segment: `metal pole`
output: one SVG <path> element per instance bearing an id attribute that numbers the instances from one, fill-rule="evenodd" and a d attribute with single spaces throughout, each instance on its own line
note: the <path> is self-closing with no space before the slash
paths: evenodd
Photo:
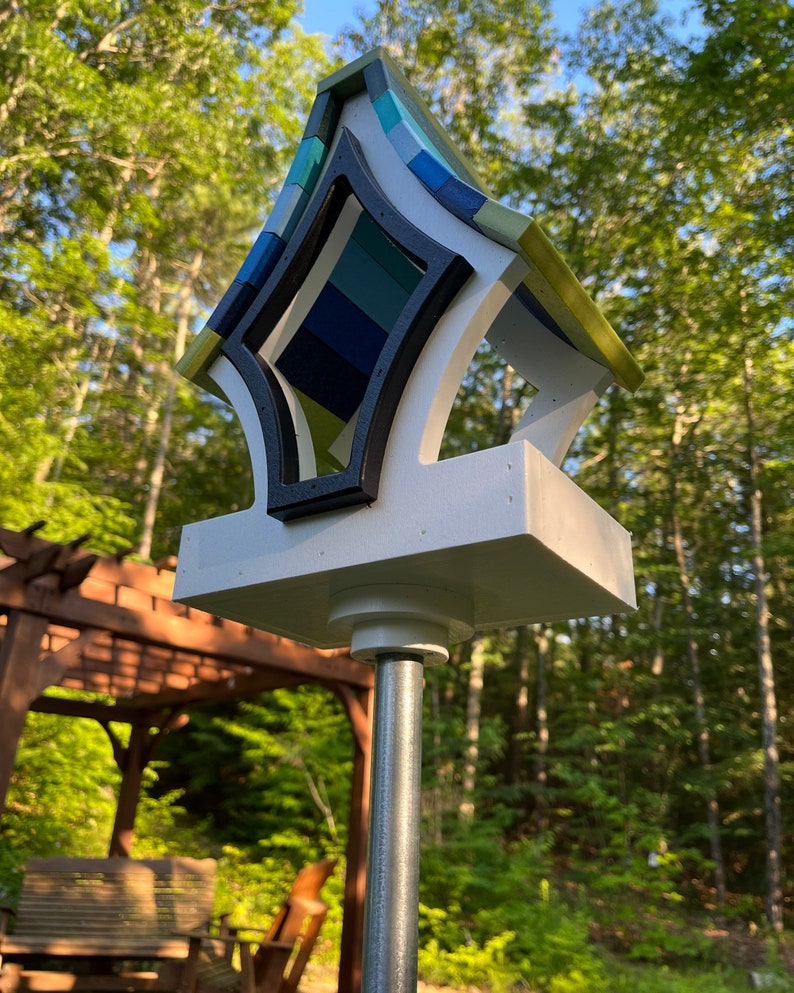
<path id="1" fill-rule="evenodd" d="M 422 657 L 403 653 L 385 653 L 377 656 L 375 678 L 369 847 L 368 851 L 363 958 L 363 993 L 416 993 L 417 982 L 420 810 L 423 665 Z"/>

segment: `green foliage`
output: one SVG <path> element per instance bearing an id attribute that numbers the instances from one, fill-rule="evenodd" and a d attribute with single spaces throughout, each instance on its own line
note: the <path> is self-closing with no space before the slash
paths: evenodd
<path id="1" fill-rule="evenodd" d="M 26 849 L 30 854 L 50 855 L 59 850 L 66 854 L 97 854 L 115 813 L 115 791 L 121 775 L 113 770 L 111 746 L 106 734 L 95 722 L 78 718 L 65 719 L 55 715 L 31 713 L 28 717 L 28 729 L 18 752 L 16 769 L 3 822 L 3 839 L 13 847 Z M 118 727 L 122 736 L 126 729 Z"/>
<path id="2" fill-rule="evenodd" d="M 188 727 L 163 744 L 158 782 L 151 787 L 156 796 L 180 788 L 184 805 L 191 817 L 210 825 L 230 843 L 246 847 L 253 857 L 280 852 L 291 865 L 343 851 L 352 765 L 352 737 L 342 708 L 327 692 L 315 687 L 301 687 L 277 691 L 262 698 L 196 711 Z M 193 756 L 201 754 L 202 763 L 197 767 Z"/>
<path id="3" fill-rule="evenodd" d="M 486 940 L 482 948 L 474 941 L 459 945 L 451 950 L 444 949 L 434 937 L 420 948 L 418 963 L 419 972 L 425 981 L 456 987 L 484 986 L 496 993 L 509 993 L 521 977 L 521 970 L 508 964 L 505 954 L 515 935 L 509 931 Z"/>
<path id="4" fill-rule="evenodd" d="M 57 855 L 106 856 L 116 805 L 116 789 L 121 777 L 112 760 L 111 745 L 105 733 L 95 722 L 77 718 L 68 719 L 48 714 L 30 713 L 27 720 L 26 730 L 18 751 L 15 773 L 10 786 L 0 832 L 0 876 L 5 894 L 15 900 L 21 881 L 21 867 L 27 857 Z"/>
<path id="5" fill-rule="evenodd" d="M 746 973 L 737 971 L 709 970 L 707 974 L 697 969 L 687 973 L 667 966 L 635 967 L 616 960 L 610 962 L 610 993 L 701 993 L 706 988 L 712 993 L 734 993 L 747 988 Z"/>
<path id="6" fill-rule="evenodd" d="M 551 886 L 547 877 L 547 854 L 536 844 L 524 842 L 508 847 L 501 845 L 495 832 L 474 829 L 468 849 L 463 838 L 457 843 L 425 854 L 422 865 L 422 902 L 420 918 L 420 971 L 428 980 L 456 985 L 484 985 L 493 990 L 509 989 L 520 980 L 532 989 L 576 993 L 608 990 L 600 960 L 588 940 L 587 917 Z"/>
<path id="7" fill-rule="evenodd" d="M 737 930 L 762 923 L 766 845 L 756 634 L 759 577 L 770 599 L 769 640 L 777 674 L 783 853 L 794 844 L 794 748 L 785 729 L 793 722 L 794 444 L 787 394 L 792 380 L 791 8 L 779 2 L 696 0 L 703 28 L 688 39 L 648 0 L 593 4 L 573 39 L 558 39 L 545 1 L 382 0 L 346 36 L 349 55 L 384 42 L 486 180 L 507 202 L 534 214 L 649 374 L 636 398 L 615 389 L 601 399 L 564 465 L 580 486 L 632 531 L 639 603 L 636 615 L 555 623 L 542 664 L 539 631 L 481 635 L 484 687 L 476 690 L 468 648 L 427 676 L 420 967 L 427 979 L 507 990 L 681 993 L 745 988 L 702 927 L 704 910 Z M 111 552 L 141 542 L 161 441 L 169 427 L 150 556 L 174 553 L 182 523 L 247 507 L 253 494 L 243 433 L 229 411 L 171 377 L 181 337 L 202 323 L 241 263 L 290 163 L 316 81 L 332 61 L 290 22 L 297 2 L 139 4 L 33 0 L 0 9 L 0 475 L 0 524 L 17 528 L 45 518 L 53 540 L 90 533 L 92 549 Z M 139 809 L 135 854 L 212 854 L 221 860 L 218 908 L 264 924 L 302 863 L 344 850 L 352 747 L 345 717 L 326 693 L 301 689 L 193 713 L 189 727 L 165 741 Z M 28 724 L 0 833 L 0 886 L 13 898 L 26 855 L 106 853 L 119 777 L 106 736 L 96 725 L 33 714 Z M 448 421 L 444 458 L 506 441 L 533 389 L 481 348 Z M 333 906 L 320 952 L 331 958 L 340 927 L 341 875 L 325 890 Z M 714 810 L 729 894 L 719 907 L 710 811 Z M 761 537 L 752 533 L 750 508 L 762 496 Z"/>

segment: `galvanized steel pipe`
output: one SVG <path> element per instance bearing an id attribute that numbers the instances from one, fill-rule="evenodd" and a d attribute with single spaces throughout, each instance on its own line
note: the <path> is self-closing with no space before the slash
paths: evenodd
<path id="1" fill-rule="evenodd" d="M 388 653 L 378 656 L 376 663 L 373 724 L 370 822 L 364 931 L 363 966 L 363 993 L 416 993 L 418 944 L 419 849 L 420 827 L 423 662 L 420 656 Z"/>

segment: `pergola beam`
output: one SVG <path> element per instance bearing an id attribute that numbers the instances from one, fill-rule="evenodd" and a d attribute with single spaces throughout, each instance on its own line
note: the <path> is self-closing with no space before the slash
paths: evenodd
<path id="1" fill-rule="evenodd" d="M 338 989 L 354 993 L 361 987 L 361 942 L 367 838 L 371 700 L 374 681 L 372 670 L 341 652 L 322 652 L 172 602 L 173 572 L 80 551 L 85 538 L 63 545 L 37 537 L 38 525 L 17 533 L 0 527 L 0 808 L 2 812 L 26 715 L 32 711 L 95 719 L 106 729 L 123 776 L 110 846 L 110 854 L 126 856 L 130 853 L 142 777 L 163 733 L 185 718 L 184 709 L 204 703 L 248 697 L 274 689 L 310 683 L 329 689 L 342 701 L 353 731 L 353 771 L 344 912 Z M 43 695 L 45 688 L 56 685 L 108 693 L 115 703 Z M 116 722 L 131 725 L 130 743 L 123 747 L 110 726 Z"/>
<path id="2" fill-rule="evenodd" d="M 135 611 L 104 602 L 88 600 L 75 590 L 60 592 L 36 582 L 26 584 L 9 578 L 0 571 L 0 605 L 46 619 L 54 624 L 79 628 L 94 627 L 132 642 L 173 649 L 214 659 L 284 671 L 291 676 L 297 674 L 319 681 L 339 681 L 364 687 L 371 684 L 372 677 L 370 671 L 341 654 L 323 653 L 284 639 L 254 636 L 242 625 L 215 625 L 194 619 L 195 612 L 189 617 L 165 613 Z M 279 650 L 267 652 L 268 641 Z"/>

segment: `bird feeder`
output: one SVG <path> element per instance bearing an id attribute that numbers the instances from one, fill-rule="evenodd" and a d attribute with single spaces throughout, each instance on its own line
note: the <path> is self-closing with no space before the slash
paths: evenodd
<path id="1" fill-rule="evenodd" d="M 635 391 L 644 378 L 636 362 L 534 220 L 492 199 L 386 52 L 377 49 L 321 82 L 298 152 L 271 215 L 236 278 L 178 366 L 183 375 L 233 406 L 243 428 L 252 466 L 255 496 L 249 508 L 183 528 L 174 596 L 184 603 L 324 649 L 349 645 L 355 657 L 372 662 L 407 662 L 385 685 L 376 683 L 375 747 L 400 726 L 403 745 L 384 745 L 385 767 L 373 773 L 373 809 L 414 807 L 418 791 L 415 738 L 421 715 L 421 666 L 446 660 L 449 645 L 480 629 L 621 612 L 635 608 L 630 539 L 626 531 L 560 469 L 570 443 L 598 399 L 613 382 Z M 395 845 L 415 846 L 416 811 L 401 823 L 390 821 L 373 832 L 368 889 L 370 985 L 380 993 L 411 988 L 410 951 L 399 957 L 416 925 L 410 894 L 416 886 L 414 856 L 394 855 Z M 443 433 L 460 384 L 483 339 L 537 391 L 508 443 L 439 461 Z M 407 891 L 394 881 L 411 862 Z"/>

